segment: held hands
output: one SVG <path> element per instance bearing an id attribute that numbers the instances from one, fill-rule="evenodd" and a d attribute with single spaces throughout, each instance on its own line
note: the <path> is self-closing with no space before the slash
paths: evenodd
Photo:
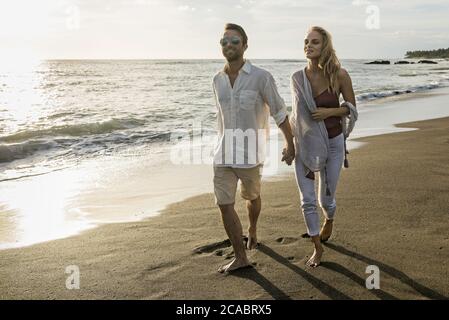
<path id="1" fill-rule="evenodd" d="M 282 157 L 281 161 L 285 161 L 287 165 L 291 165 L 295 157 L 295 148 L 293 143 L 289 143 L 283 150 L 282 153 L 283 157 Z"/>
<path id="2" fill-rule="evenodd" d="M 312 112 L 312 116 L 313 120 L 317 121 L 321 121 L 334 115 L 333 112 L 332 108 L 328 108 L 318 107 L 317 110 L 318 111 Z"/>

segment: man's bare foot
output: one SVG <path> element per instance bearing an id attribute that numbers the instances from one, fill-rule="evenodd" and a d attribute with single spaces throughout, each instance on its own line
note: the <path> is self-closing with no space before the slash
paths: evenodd
<path id="1" fill-rule="evenodd" d="M 222 266 L 218 269 L 218 272 L 222 273 L 227 272 L 235 271 L 235 270 L 247 267 L 252 267 L 251 263 L 247 260 L 249 259 L 239 259 L 235 258 L 230 262 Z"/>
<path id="2" fill-rule="evenodd" d="M 321 262 L 322 255 L 324 251 L 323 248 L 315 248 L 312 256 L 306 263 L 306 265 L 314 268 L 319 266 Z"/>
<path id="3" fill-rule="evenodd" d="M 320 238 L 321 242 L 327 242 L 330 237 L 332 233 L 333 227 L 333 220 L 330 220 L 326 219 L 324 224 L 321 229 L 320 234 Z"/>
<path id="4" fill-rule="evenodd" d="M 247 249 L 250 250 L 257 248 L 258 243 L 257 242 L 257 234 L 255 230 L 248 229 L 248 238 L 247 245 Z"/>

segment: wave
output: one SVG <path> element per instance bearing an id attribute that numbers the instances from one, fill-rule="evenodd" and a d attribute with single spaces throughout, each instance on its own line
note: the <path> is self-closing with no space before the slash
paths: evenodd
<path id="1" fill-rule="evenodd" d="M 432 68 L 429 70 L 436 70 L 445 71 L 449 70 L 449 67 L 438 67 L 436 68 Z"/>
<path id="2" fill-rule="evenodd" d="M 79 137 L 52 137 L 48 139 L 33 139 L 18 143 L 0 143 L 0 164 L 10 162 L 35 156 L 45 156 L 47 160 L 70 159 L 68 158 L 78 159 L 88 157 L 94 157 L 105 152 L 114 152 L 114 150 L 118 150 L 122 147 L 133 145 L 141 145 L 162 142 L 168 142 L 172 140 L 175 132 L 161 131 L 154 131 L 144 130 L 146 131 L 124 133 L 120 132 L 113 132 L 109 134 L 95 135 Z M 189 133 L 181 129 L 175 137 L 182 137 Z"/>
<path id="3" fill-rule="evenodd" d="M 69 167 L 60 167 L 62 168 L 58 168 L 49 170 L 42 172 L 29 174 L 25 174 L 21 175 L 19 174 L 15 176 L 6 178 L 0 178 L 0 182 L 3 182 L 17 180 L 27 178 L 44 175 L 47 174 L 58 171 L 61 171 L 68 168 Z"/>
<path id="4" fill-rule="evenodd" d="M 56 142 L 48 141 L 38 141 L 34 140 L 32 141 L 28 141 L 23 143 L 13 144 L 0 144 L 0 163 L 12 162 L 12 161 L 25 158 L 36 153 L 36 152 L 50 149 L 55 147 L 57 144 Z"/>
<path id="5" fill-rule="evenodd" d="M 113 119 L 102 122 L 56 126 L 44 129 L 26 130 L 14 133 L 6 136 L 0 137 L 0 142 L 10 143 L 23 141 L 35 138 L 66 136 L 75 136 L 73 137 L 110 133 L 117 130 L 124 130 L 143 125 L 147 121 L 139 119 Z"/>
<path id="6" fill-rule="evenodd" d="M 273 62 L 278 63 L 295 63 L 304 62 L 307 60 L 301 59 L 277 59 L 273 60 L 269 59 L 270 60 Z"/>
<path id="7" fill-rule="evenodd" d="M 48 116 L 47 118 L 51 120 L 63 117 L 70 116 L 72 116 L 76 113 L 72 112 L 59 112 L 61 113 L 56 113 Z"/>
<path id="8" fill-rule="evenodd" d="M 172 60 L 168 59 L 166 60 L 157 60 L 151 61 L 151 64 L 158 65 L 187 65 L 204 64 L 204 61 L 202 60 L 194 60 L 196 59 L 188 60 Z M 207 62 L 214 62 L 214 60 L 211 60 Z M 220 61 L 221 63 L 221 60 L 217 60 Z"/>
<path id="9" fill-rule="evenodd" d="M 356 95 L 356 101 L 369 101 L 382 98 L 394 96 L 404 94 L 419 92 L 426 91 L 444 86 L 440 83 L 436 82 L 434 82 L 424 85 L 419 85 L 415 86 L 405 89 L 396 89 L 381 91 L 373 92 L 369 92 Z"/>

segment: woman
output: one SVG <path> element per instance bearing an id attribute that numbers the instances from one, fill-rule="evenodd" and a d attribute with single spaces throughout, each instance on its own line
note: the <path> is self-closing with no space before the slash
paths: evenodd
<path id="1" fill-rule="evenodd" d="M 314 26 L 307 32 L 304 42 L 304 50 L 308 63 L 306 67 L 293 74 L 291 86 L 293 101 L 291 124 L 294 132 L 296 148 L 295 167 L 296 177 L 300 195 L 301 207 L 308 233 L 314 245 L 314 253 L 306 264 L 314 268 L 319 265 L 324 251 L 321 242 L 327 241 L 331 235 L 336 208 L 335 192 L 343 161 L 347 167 L 345 140 L 351 132 L 358 117 L 355 98 L 350 77 L 346 70 L 342 68 L 333 48 L 330 34 L 321 27 Z M 319 178 L 319 202 L 325 216 L 325 221 L 320 231 L 320 221 L 317 211 L 315 189 L 315 172 Z M 343 97 L 344 101 L 340 107 L 339 101 L 340 93 Z"/>

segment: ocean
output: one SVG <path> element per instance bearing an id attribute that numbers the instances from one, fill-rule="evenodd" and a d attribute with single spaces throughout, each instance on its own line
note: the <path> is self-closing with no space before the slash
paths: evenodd
<path id="1" fill-rule="evenodd" d="M 3 66 L 0 70 L 0 248 L 30 244 L 71 235 L 103 223 L 136 220 L 153 215 L 167 204 L 201 193 L 212 191 L 210 177 L 200 178 L 205 171 L 210 176 L 210 166 L 206 163 L 191 167 L 170 165 L 170 153 L 180 142 L 172 137 L 187 135 L 200 135 L 210 138 L 205 140 L 212 146 L 216 130 L 216 110 L 212 90 L 212 77 L 224 64 L 223 60 L 55 60 L 20 66 Z M 341 60 L 351 76 L 360 113 L 367 111 L 375 123 L 370 130 L 386 131 L 371 111 L 377 107 L 370 102 L 392 96 L 400 96 L 449 86 L 449 60 L 436 60 L 439 64 L 367 65 L 368 60 Z M 250 60 L 254 64 L 271 72 L 289 109 L 291 104 L 289 80 L 292 73 L 305 66 L 306 60 L 274 60 Z"/>
<path id="2" fill-rule="evenodd" d="M 27 69 L 0 71 L 0 182 L 55 170 L 78 164 L 85 159 L 105 156 L 125 150 L 127 154 L 133 153 L 133 148 L 145 147 L 148 152 L 156 152 L 170 142 L 170 135 L 176 131 L 182 133 L 191 131 L 193 122 L 200 123 L 204 134 L 214 135 L 216 126 L 215 109 L 211 86 L 211 78 L 223 65 L 223 60 L 184 60 L 180 61 L 160 60 L 135 60 L 127 61 L 88 60 L 84 61 L 44 61 Z M 439 60 L 437 65 L 420 64 L 398 65 L 366 65 L 367 60 L 343 60 L 342 64 L 351 75 L 358 104 L 389 96 L 427 90 L 449 85 L 449 61 Z M 276 79 L 279 91 L 289 107 L 291 102 L 289 84 L 289 78 L 292 73 L 305 65 L 305 60 L 254 60 L 253 63 L 271 72 Z"/>

